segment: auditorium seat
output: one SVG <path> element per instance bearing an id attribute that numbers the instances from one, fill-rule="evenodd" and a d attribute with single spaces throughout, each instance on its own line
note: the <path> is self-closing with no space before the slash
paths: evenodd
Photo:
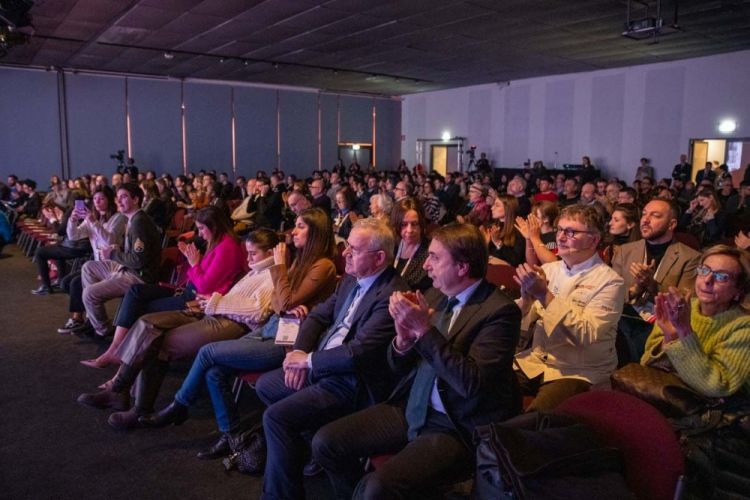
<path id="1" fill-rule="evenodd" d="M 625 476 L 628 486 L 636 495 L 639 500 L 673 500 L 685 468 L 684 461 L 676 435 L 667 419 L 654 407 L 635 397 L 615 391 L 589 391 L 570 398 L 557 407 L 555 412 L 577 418 L 593 429 L 604 444 L 619 449 L 624 460 Z"/>

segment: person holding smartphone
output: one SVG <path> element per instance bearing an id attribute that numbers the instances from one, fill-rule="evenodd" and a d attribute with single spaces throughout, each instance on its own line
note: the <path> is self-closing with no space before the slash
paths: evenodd
<path id="1" fill-rule="evenodd" d="M 87 238 L 74 236 L 75 237 L 65 237 L 61 243 L 56 245 L 46 245 L 39 247 L 36 251 L 34 259 L 37 267 L 41 284 L 35 289 L 30 292 L 35 295 L 42 296 L 53 293 L 49 264 L 49 260 L 55 260 L 58 271 L 58 279 L 65 274 L 66 261 L 86 256 L 91 253 L 91 247 Z M 65 231 L 69 220 L 76 221 L 84 219 L 88 211 L 85 206 L 85 200 L 77 199 L 73 209 L 65 212 L 60 219 L 60 225 L 61 231 Z"/>

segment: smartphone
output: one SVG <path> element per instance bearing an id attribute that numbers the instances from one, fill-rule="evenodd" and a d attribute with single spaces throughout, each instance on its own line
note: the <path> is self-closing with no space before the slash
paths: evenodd
<path id="1" fill-rule="evenodd" d="M 85 200 L 75 200 L 74 205 L 74 209 L 75 211 L 80 213 L 84 213 L 87 211 L 85 203 Z"/>

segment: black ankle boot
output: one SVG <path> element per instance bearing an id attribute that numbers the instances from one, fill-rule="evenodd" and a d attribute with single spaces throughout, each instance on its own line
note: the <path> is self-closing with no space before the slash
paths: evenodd
<path id="1" fill-rule="evenodd" d="M 138 419 L 140 424 L 146 427 L 159 428 L 172 424 L 176 425 L 180 425 L 189 418 L 188 407 L 183 405 L 176 401 L 174 401 L 165 408 L 157 413 L 146 416 L 143 416 Z"/>
<path id="2" fill-rule="evenodd" d="M 214 445 L 207 449 L 201 451 L 197 454 L 197 458 L 204 460 L 216 459 L 226 457 L 230 452 L 229 439 L 228 434 L 222 433 L 219 438 L 219 439 Z"/>

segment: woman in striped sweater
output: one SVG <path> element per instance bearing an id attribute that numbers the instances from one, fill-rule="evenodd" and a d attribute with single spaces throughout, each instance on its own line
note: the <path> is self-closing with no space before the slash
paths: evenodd
<path id="1" fill-rule="evenodd" d="M 748 312 L 750 285 L 750 252 L 725 245 L 716 245 L 705 252 L 698 267 L 693 298 L 672 288 L 669 292 L 659 294 L 656 299 L 656 325 L 646 343 L 646 350 L 641 364 L 673 368 L 683 381 L 698 392 L 710 397 L 726 397 L 740 391 L 750 394 L 750 316 Z"/>

